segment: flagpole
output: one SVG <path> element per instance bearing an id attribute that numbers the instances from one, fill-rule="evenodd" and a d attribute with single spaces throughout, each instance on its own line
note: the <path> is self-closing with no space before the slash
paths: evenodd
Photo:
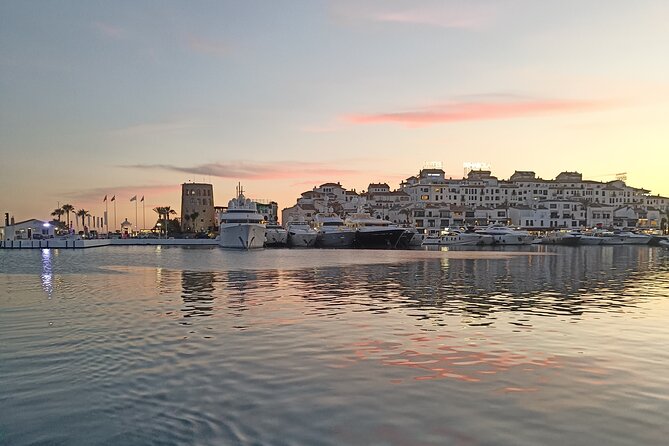
<path id="1" fill-rule="evenodd" d="M 107 196 L 105 196 L 105 218 L 106 233 L 109 234 L 108 215 L 108 205 Z"/>
<path id="2" fill-rule="evenodd" d="M 117 225 L 117 221 L 116 204 L 116 200 L 112 200 L 114 201 L 114 231 L 116 232 Z"/>
<path id="3" fill-rule="evenodd" d="M 145 218 L 145 204 L 144 197 L 142 197 L 143 211 L 143 227 L 144 231 L 146 229 Z"/>

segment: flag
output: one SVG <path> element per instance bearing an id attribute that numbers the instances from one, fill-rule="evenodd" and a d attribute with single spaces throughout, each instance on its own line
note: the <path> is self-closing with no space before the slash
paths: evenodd
<path id="1" fill-rule="evenodd" d="M 103 202 L 106 202 L 107 200 L 107 196 L 106 194 L 103 200 Z"/>
<path id="2" fill-rule="evenodd" d="M 110 201 L 115 201 L 115 194 L 111 199 Z"/>
<path id="3" fill-rule="evenodd" d="M 136 195 L 134 196 L 130 199 L 130 202 L 136 201 L 137 200 L 137 196 Z"/>
<path id="4" fill-rule="evenodd" d="M 143 195 L 140 201 L 143 202 L 144 202 L 144 197 Z"/>

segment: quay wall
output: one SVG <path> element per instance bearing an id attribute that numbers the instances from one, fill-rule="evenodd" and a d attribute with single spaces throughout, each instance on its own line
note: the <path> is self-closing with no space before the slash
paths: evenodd
<path id="1" fill-rule="evenodd" d="M 107 246 L 217 246 L 219 241 L 211 239 L 96 239 L 92 240 L 56 239 L 45 239 L 41 240 L 10 240 L 0 241 L 0 249 L 80 249 Z"/>

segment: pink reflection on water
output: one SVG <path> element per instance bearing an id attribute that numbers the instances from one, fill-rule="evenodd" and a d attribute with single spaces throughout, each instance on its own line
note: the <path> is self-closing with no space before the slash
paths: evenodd
<path id="1" fill-rule="evenodd" d="M 349 344 L 344 347 L 352 352 L 330 366 L 334 368 L 347 368 L 365 361 L 373 361 L 384 367 L 402 368 L 414 372 L 405 378 L 394 378 L 389 381 L 393 384 L 401 384 L 407 379 L 414 381 L 428 381 L 446 379 L 469 383 L 492 382 L 493 376 L 505 373 L 532 375 L 531 382 L 540 383 L 542 378 L 537 375 L 537 371 L 562 368 L 557 356 L 547 355 L 540 352 L 527 352 L 519 353 L 501 349 L 496 346 L 494 350 L 485 350 L 485 346 L 497 345 L 497 342 L 486 342 L 485 338 L 477 339 L 477 342 L 469 341 L 454 343 L 452 335 L 420 336 L 403 334 L 399 336 L 405 339 L 401 342 L 392 342 L 372 339 Z M 501 387 L 499 391 L 505 393 L 517 393 L 536 392 L 539 388 L 533 385 Z"/>

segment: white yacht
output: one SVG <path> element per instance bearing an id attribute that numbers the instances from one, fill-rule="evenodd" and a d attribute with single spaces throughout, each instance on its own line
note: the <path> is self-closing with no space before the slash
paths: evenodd
<path id="1" fill-rule="evenodd" d="M 499 245 L 527 245 L 532 244 L 534 237 L 529 232 L 498 224 L 492 224 L 484 228 L 476 230 L 475 233 L 483 235 L 488 235 L 493 236 L 494 244 Z"/>
<path id="2" fill-rule="evenodd" d="M 630 231 L 621 231 L 616 233 L 617 235 L 625 237 L 623 244 L 640 245 L 646 245 L 650 243 L 652 237 L 650 235 L 642 234 Z"/>
<path id="3" fill-rule="evenodd" d="M 397 248 L 400 240 L 407 230 L 397 226 L 385 220 L 373 218 L 367 213 L 353 213 L 346 218 L 345 224 L 356 231 L 355 242 L 355 246 L 363 248 Z"/>
<path id="4" fill-rule="evenodd" d="M 444 229 L 439 233 L 426 237 L 422 244 L 424 245 L 454 246 L 459 245 L 489 245 L 493 244 L 494 240 L 493 236 L 468 232 L 452 229 Z"/>
<path id="5" fill-rule="evenodd" d="M 266 227 L 265 242 L 265 246 L 279 247 L 287 245 L 288 235 L 288 231 L 276 222 L 272 224 L 267 224 Z"/>
<path id="6" fill-rule="evenodd" d="M 318 233 L 313 229 L 304 221 L 294 221 L 287 224 L 288 242 L 288 246 L 293 247 L 311 247 L 315 246 Z"/>
<path id="7" fill-rule="evenodd" d="M 220 227 L 219 246 L 226 248 L 247 249 L 260 248 L 264 247 L 266 227 L 262 215 L 257 212 L 256 203 L 251 200 L 244 197 L 241 185 L 237 185 L 237 196 L 228 202 L 228 209 L 221 214 L 220 223 Z"/>
<path id="8" fill-rule="evenodd" d="M 344 221 L 336 213 L 320 213 L 315 215 L 314 220 L 314 227 L 317 232 L 317 236 L 316 245 L 321 247 L 330 248 L 347 248 L 353 246 L 355 238 L 355 230 L 352 229 L 345 225 Z"/>
<path id="9" fill-rule="evenodd" d="M 579 245 L 602 245 L 602 238 L 597 236 L 590 232 L 585 232 L 577 230 L 574 230 L 573 233 L 577 233 L 581 236 L 578 242 Z"/>
<path id="10" fill-rule="evenodd" d="M 619 234 L 616 234 L 612 231 L 598 229 L 593 231 L 593 235 L 597 237 L 601 238 L 601 245 L 621 245 L 625 244 L 626 237 Z"/>

